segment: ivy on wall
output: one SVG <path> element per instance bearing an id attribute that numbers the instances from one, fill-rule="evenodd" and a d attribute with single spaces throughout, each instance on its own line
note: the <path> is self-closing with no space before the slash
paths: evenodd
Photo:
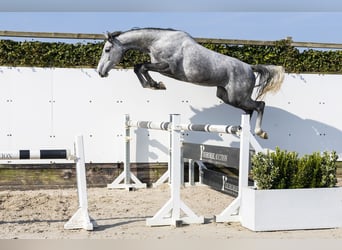
<path id="1" fill-rule="evenodd" d="M 342 50 L 312 50 L 314 49 L 300 50 L 291 46 L 289 40 L 281 40 L 276 42 L 276 46 L 237 45 L 210 43 L 201 44 L 210 49 L 226 55 L 234 57 L 250 64 L 272 64 L 284 66 L 287 72 L 298 73 L 342 73 Z M 0 40 L 0 66 L 24 66 L 47 67 L 90 67 L 95 68 L 102 53 L 103 42 L 82 44 L 82 43 L 71 44 L 69 43 L 53 43 L 33 41 L 18 42 L 10 40 Z M 134 64 L 149 61 L 149 56 L 137 51 L 128 51 L 125 55 L 122 61 L 117 67 L 131 68 Z"/>

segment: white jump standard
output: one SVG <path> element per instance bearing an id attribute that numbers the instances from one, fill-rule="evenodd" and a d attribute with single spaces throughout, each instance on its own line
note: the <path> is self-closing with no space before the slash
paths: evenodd
<path id="1" fill-rule="evenodd" d="M 150 226 L 175 225 L 176 226 L 183 224 L 204 223 L 204 216 L 197 216 L 180 198 L 180 191 L 182 175 L 181 170 L 183 165 L 182 162 L 182 144 L 183 142 L 181 134 L 182 131 L 197 131 L 213 133 L 218 133 L 239 134 L 247 131 L 247 138 L 242 140 L 248 145 L 240 145 L 248 150 L 241 150 L 242 158 L 247 158 L 247 163 L 248 165 L 249 151 L 249 140 L 248 136 L 249 132 L 249 116 L 247 115 L 243 116 L 243 124 L 246 122 L 245 130 L 239 126 L 214 125 L 208 124 L 203 125 L 195 124 L 180 124 L 180 115 L 171 115 L 171 121 L 169 122 L 134 121 L 129 120 L 129 116 L 126 114 L 126 129 L 132 127 L 170 131 L 170 148 L 169 169 L 164 175 L 164 177 L 171 179 L 171 198 L 166 203 L 155 215 L 155 216 L 146 220 L 146 224 Z M 129 140 L 126 140 L 126 153 L 129 152 Z M 126 165 L 129 166 L 129 154 L 126 154 Z M 240 164 L 246 164 L 246 160 L 242 160 Z M 124 170 L 129 171 L 129 167 Z M 125 135 L 129 135 L 128 131 Z"/>
<path id="2" fill-rule="evenodd" d="M 137 188 L 146 188 L 146 184 L 142 183 L 130 170 L 130 139 L 131 141 L 130 134 L 130 130 L 129 119 L 129 115 L 125 115 L 125 149 L 124 147 L 125 153 L 124 151 L 125 156 L 124 169 L 122 173 L 110 184 L 107 185 L 108 188 L 113 189 L 125 189 L 129 190 Z"/>
<path id="3" fill-rule="evenodd" d="M 146 224 L 149 226 L 153 226 L 170 225 L 179 226 L 183 224 L 193 224 L 195 223 L 200 224 L 204 223 L 204 216 L 198 216 L 182 201 L 180 197 L 181 177 L 181 132 L 179 124 L 180 124 L 180 115 L 172 115 L 171 118 L 171 157 L 170 161 L 171 165 L 171 197 L 161 209 L 156 213 L 154 217 L 146 220 Z M 185 212 L 183 217 L 181 211 Z"/>
<path id="4" fill-rule="evenodd" d="M 0 151 L 0 163 L 9 164 L 13 164 L 14 161 L 18 164 L 29 163 L 42 164 L 42 163 L 46 164 L 46 160 L 51 160 L 52 163 L 58 160 L 64 160 L 67 162 L 71 162 L 76 164 L 77 187 L 79 203 L 79 208 L 75 214 L 72 217 L 64 226 L 65 229 L 80 229 L 93 230 L 93 226 L 97 225 L 95 221 L 91 222 L 88 213 L 88 206 L 86 185 L 85 164 L 83 137 L 78 135 L 75 139 L 74 150 L 74 154 L 70 154 L 70 150 L 62 149 L 53 149 L 31 150 L 18 150 Z"/>
<path id="5" fill-rule="evenodd" d="M 64 229 L 78 229 L 93 230 L 93 227 L 97 227 L 97 223 L 89 216 L 88 211 L 87 188 L 86 182 L 85 163 L 84 145 L 82 136 L 77 136 L 75 144 L 75 157 L 77 177 L 77 186 L 79 206 L 78 210 L 76 212 L 69 220 L 64 226 Z"/>
<path id="6" fill-rule="evenodd" d="M 242 188 L 247 187 L 248 185 L 249 164 L 249 160 L 250 144 L 251 143 L 256 152 L 260 152 L 262 149 L 260 145 L 258 144 L 256 140 L 249 140 L 253 137 L 250 132 L 249 115 L 242 115 L 241 123 L 242 129 L 240 140 L 239 171 L 239 185 L 238 197 L 223 211 L 218 215 L 214 217 L 215 222 L 230 222 L 241 221 L 241 219 L 239 211 L 241 206 L 242 196 Z"/>

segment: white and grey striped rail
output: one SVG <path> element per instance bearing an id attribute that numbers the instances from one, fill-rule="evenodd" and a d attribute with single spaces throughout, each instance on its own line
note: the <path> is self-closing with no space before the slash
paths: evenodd
<path id="1" fill-rule="evenodd" d="M 192 131 L 205 132 L 216 133 L 237 134 L 241 131 L 241 126 L 231 125 L 224 125 L 202 124 L 195 124 L 189 123 L 191 124 L 181 124 L 177 125 L 176 129 L 186 131 Z M 126 126 L 131 127 L 159 130 L 167 130 L 171 129 L 171 122 L 164 122 L 142 121 L 135 121 L 129 120 L 127 121 L 126 122 Z"/>
<path id="2" fill-rule="evenodd" d="M 149 129 L 160 130 L 167 130 L 171 129 L 171 122 L 161 122 L 143 121 L 135 121 L 129 120 L 127 121 L 126 122 L 126 126 L 129 127 L 133 127 Z"/>
<path id="3" fill-rule="evenodd" d="M 63 149 L 49 149 L 45 150 L 20 150 L 4 151 L 0 151 L 0 160 L 20 160 L 31 159 L 29 160 L 36 159 L 68 159 L 70 158 L 70 154 L 69 150 Z"/>
<path id="4" fill-rule="evenodd" d="M 241 128 L 240 126 L 232 125 L 223 125 L 203 124 L 193 124 L 189 123 L 191 124 L 179 124 L 180 130 L 189 131 L 207 132 L 214 133 L 218 133 L 235 134 L 239 134 L 240 130 L 241 132 Z"/>

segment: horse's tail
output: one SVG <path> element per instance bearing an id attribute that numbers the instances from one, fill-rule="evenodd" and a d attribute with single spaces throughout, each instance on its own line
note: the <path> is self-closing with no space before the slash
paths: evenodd
<path id="1" fill-rule="evenodd" d="M 260 74 L 259 84 L 255 87 L 259 87 L 258 90 L 256 99 L 262 99 L 265 94 L 270 91 L 271 92 L 276 93 L 280 88 L 282 84 L 284 79 L 285 71 L 284 67 L 280 66 L 270 65 L 251 65 L 252 69 L 256 72 Z"/>

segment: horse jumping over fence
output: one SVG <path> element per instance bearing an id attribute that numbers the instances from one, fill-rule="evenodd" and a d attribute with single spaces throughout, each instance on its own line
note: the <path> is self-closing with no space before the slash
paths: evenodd
<path id="1" fill-rule="evenodd" d="M 197 43 L 190 35 L 184 32 L 170 29 L 146 28 L 141 29 L 134 29 L 123 32 L 119 32 L 107 33 L 106 38 L 107 40 L 104 46 L 101 58 L 97 67 L 97 71 L 101 77 L 107 77 L 108 73 L 116 64 L 120 62 L 124 54 L 127 50 L 134 49 L 150 54 L 151 62 L 135 65 L 134 70 L 140 82 L 144 88 L 161 89 L 166 89 L 165 85 L 152 79 L 148 71 L 154 71 L 178 80 L 204 86 L 218 87 L 216 95 L 225 103 L 241 109 L 251 116 L 254 110 L 257 112 L 257 116 L 255 128 L 255 133 L 262 138 L 267 139 L 268 137 L 267 133 L 261 128 L 265 102 L 260 100 L 268 91 L 275 92 L 280 89 L 282 83 L 284 78 L 284 69 L 282 66 L 266 65 L 250 65 L 239 60 L 213 51 L 206 48 Z M 252 94 L 255 87 L 258 87 L 257 97 L 254 101 L 252 98 Z M 260 74 L 259 84 L 256 86 L 256 77 L 254 71 Z"/>

